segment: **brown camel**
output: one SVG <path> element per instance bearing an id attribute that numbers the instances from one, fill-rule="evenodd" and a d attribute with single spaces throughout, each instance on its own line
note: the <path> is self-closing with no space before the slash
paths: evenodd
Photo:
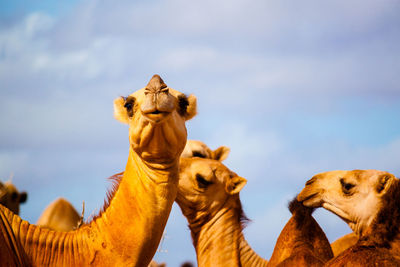
<path id="1" fill-rule="evenodd" d="M 239 197 L 239 192 L 246 183 L 246 179 L 239 176 L 230 170 L 220 162 L 216 160 L 194 157 L 196 158 L 181 158 L 178 192 L 176 200 L 188 222 L 197 256 L 198 267 L 209 266 L 266 266 L 267 262 L 253 251 L 246 241 L 242 232 L 246 218 L 244 215 Z"/>
<path id="2" fill-rule="evenodd" d="M 0 207 L 1 221 L 11 225 L 12 231 L 5 231 L 6 227 L 1 228 L 3 236 L 11 240 L 14 235 L 23 248 L 22 254 L 26 255 L 30 264 L 37 266 L 147 266 L 151 260 L 157 248 L 177 192 L 179 159 L 186 142 L 186 132 L 185 121 L 193 117 L 196 112 L 196 99 L 193 95 L 188 97 L 168 87 L 158 75 L 154 75 L 146 87 L 125 98 L 119 98 L 114 101 L 114 113 L 116 118 L 122 122 L 129 124 L 129 136 L 130 146 L 128 160 L 124 174 L 114 175 L 115 184 L 103 211 L 90 222 L 73 231 L 67 232 L 53 231 L 27 223 L 9 211 Z M 10 249 L 20 252 L 17 244 Z"/>
<path id="3" fill-rule="evenodd" d="M 372 170 L 355 170 L 351 171 L 334 171 L 322 173 L 315 176 L 307 182 L 305 187 L 299 195 L 298 200 L 303 202 L 304 205 L 315 208 L 319 207 L 323 207 L 337 215 L 347 222 L 354 232 L 358 237 L 357 243 L 353 246 L 347 249 L 328 263 L 327 266 L 400 266 L 400 235 L 399 231 L 400 221 L 400 181 L 393 175 L 387 172 Z"/>
<path id="4" fill-rule="evenodd" d="M 286 266 L 294 266 L 298 267 L 303 266 L 305 267 L 310 266 L 322 266 L 331 259 L 333 255 L 328 239 L 318 224 L 312 216 L 313 209 L 305 207 L 295 199 L 289 203 L 289 210 L 291 211 L 292 215 L 291 219 L 286 224 L 277 240 L 273 253 L 267 266 L 277 266 L 281 267 Z"/>
<path id="5" fill-rule="evenodd" d="M 22 192 L 20 193 L 14 185 L 10 182 L 5 182 L 4 185 L 1 181 L 0 184 L 0 204 L 6 207 L 16 214 L 19 214 L 19 207 L 21 203 L 25 203 L 27 199 L 27 194 L 26 192 Z"/>

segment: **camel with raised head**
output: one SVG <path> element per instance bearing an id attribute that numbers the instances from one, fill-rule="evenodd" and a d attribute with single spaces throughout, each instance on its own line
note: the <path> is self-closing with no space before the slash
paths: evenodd
<path id="1" fill-rule="evenodd" d="M 25 203 L 27 199 L 27 193 L 25 192 L 19 192 L 15 186 L 9 181 L 4 183 L 0 182 L 0 204 L 6 207 L 16 214 L 19 214 L 19 208 L 20 204 Z"/>
<path id="2" fill-rule="evenodd" d="M 318 224 L 312 216 L 313 209 L 304 206 L 294 198 L 289 204 L 289 209 L 292 214 L 292 216 L 281 232 L 278 238 L 272 255 L 268 264 L 268 266 L 277 266 L 281 267 L 286 266 L 302 266 L 306 267 L 311 266 L 322 266 L 331 259 L 333 255 L 328 239 Z"/>
<path id="3" fill-rule="evenodd" d="M 182 211 L 183 215 L 187 218 L 197 256 L 198 267 L 209 266 L 266 266 L 267 262 L 253 251 L 245 239 L 242 231 L 246 220 L 239 197 L 239 193 L 246 183 L 246 179 L 239 176 L 230 170 L 220 162 L 215 160 L 196 157 L 194 158 L 181 158 L 178 192 L 176 200 Z"/>
<path id="4" fill-rule="evenodd" d="M 158 246 L 174 200 L 177 192 L 179 159 L 185 145 L 187 136 L 185 121 L 193 117 L 196 113 L 196 99 L 193 95 L 188 97 L 168 87 L 158 75 L 154 75 L 146 87 L 125 98 L 121 97 L 114 101 L 114 114 L 119 121 L 129 124 L 129 138 L 130 144 L 128 161 L 124 173 L 114 176 L 115 184 L 103 211 L 90 222 L 83 225 L 76 230 L 68 232 L 53 231 L 37 226 L 29 224 L 7 210 L 0 207 L 1 221 L 10 226 L 13 231 L 6 231 L 7 227 L 2 227 L 2 233 L 6 240 L 11 239 L 13 235 L 19 242 L 14 247 L 22 246 L 24 254 L 31 265 L 38 266 L 147 266 L 151 260 Z"/>
<path id="5" fill-rule="evenodd" d="M 307 206 L 316 208 L 323 207 L 337 215 L 344 220 L 358 237 L 357 243 L 344 251 L 328 263 L 327 266 L 400 266 L 400 235 L 399 231 L 400 223 L 400 181 L 393 175 L 387 172 L 372 170 L 355 170 L 351 171 L 335 171 L 327 172 L 316 175 L 306 183 L 305 187 L 298 196 L 298 200 Z"/>

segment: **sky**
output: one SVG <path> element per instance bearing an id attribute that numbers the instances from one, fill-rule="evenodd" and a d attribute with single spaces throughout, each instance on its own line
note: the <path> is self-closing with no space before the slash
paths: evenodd
<path id="1" fill-rule="evenodd" d="M 240 194 L 244 210 L 251 221 L 244 231 L 247 241 L 258 254 L 268 259 L 273 251 L 276 239 L 290 215 L 285 205 L 303 188 L 305 181 L 320 172 L 339 169 L 379 169 L 400 175 L 400 2 L 395 0 L 338 0 L 273 1 L 257 0 L 185 1 L 181 0 L 151 1 L 100 1 L 0 0 L 0 180 L 5 181 L 11 177 L 19 189 L 29 192 L 28 201 L 21 208 L 21 217 L 33 224 L 47 205 L 58 197 L 67 198 L 80 212 L 85 201 L 85 219 L 96 213 L 102 206 L 110 183 L 106 178 L 124 169 L 128 155 L 128 127 L 113 119 L 113 100 L 122 95 L 127 95 L 145 86 L 153 74 L 159 73 L 169 87 L 198 97 L 198 116 L 187 123 L 189 139 L 201 140 L 214 149 L 222 145 L 229 146 L 232 152 L 224 163 L 231 169 L 249 181 Z M 175 267 L 187 260 L 196 261 L 186 220 L 175 203 L 165 231 L 165 236 L 155 256 L 156 260 Z M 315 217 L 331 241 L 349 232 L 349 227 L 334 215 L 323 210 L 316 210 Z"/>

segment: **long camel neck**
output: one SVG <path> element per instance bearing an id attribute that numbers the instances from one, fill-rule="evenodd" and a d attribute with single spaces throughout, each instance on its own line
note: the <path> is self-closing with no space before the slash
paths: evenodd
<path id="1" fill-rule="evenodd" d="M 192 231 L 192 235 L 197 255 L 198 267 L 215 266 L 230 266 L 234 267 L 239 266 L 243 267 L 248 266 L 266 266 L 267 262 L 252 250 L 246 241 L 243 234 L 239 216 L 234 210 L 230 209 L 226 210 L 221 210 L 219 214 L 202 227 L 200 231 Z"/>
<path id="2" fill-rule="evenodd" d="M 147 266 L 156 250 L 160 240 L 177 191 L 177 180 L 178 164 L 172 164 L 169 168 L 160 170 L 153 168 L 148 164 L 140 159 L 131 148 L 127 165 L 123 176 L 114 194 L 104 212 L 90 222 L 73 231 L 67 232 L 57 232 L 30 224 L 6 209 L 2 207 L 0 211 L 4 213 L 11 226 L 13 233 L 20 241 L 26 255 L 33 266 L 141 266 Z"/>
<path id="3" fill-rule="evenodd" d="M 109 247 L 110 251 L 118 251 L 118 254 L 130 261 L 130 266 L 146 266 L 150 261 L 155 253 L 162 236 L 168 217 L 177 193 L 178 173 L 178 163 L 174 164 L 166 169 L 155 169 L 145 162 L 131 149 L 127 165 L 123 176 L 114 195 L 110 201 L 109 205 L 99 218 L 95 219 L 92 223 L 97 225 L 100 234 L 103 238 L 105 243 L 104 247 Z"/>

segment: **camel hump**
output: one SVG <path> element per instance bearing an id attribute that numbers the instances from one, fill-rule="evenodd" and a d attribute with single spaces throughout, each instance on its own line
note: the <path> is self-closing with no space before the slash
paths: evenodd
<path id="1" fill-rule="evenodd" d="M 48 206 L 46 208 L 41 215 L 36 224 L 53 230 L 62 231 L 68 231 L 72 230 L 76 228 L 81 218 L 79 214 L 70 202 L 63 198 L 59 198 L 54 201 Z"/>

